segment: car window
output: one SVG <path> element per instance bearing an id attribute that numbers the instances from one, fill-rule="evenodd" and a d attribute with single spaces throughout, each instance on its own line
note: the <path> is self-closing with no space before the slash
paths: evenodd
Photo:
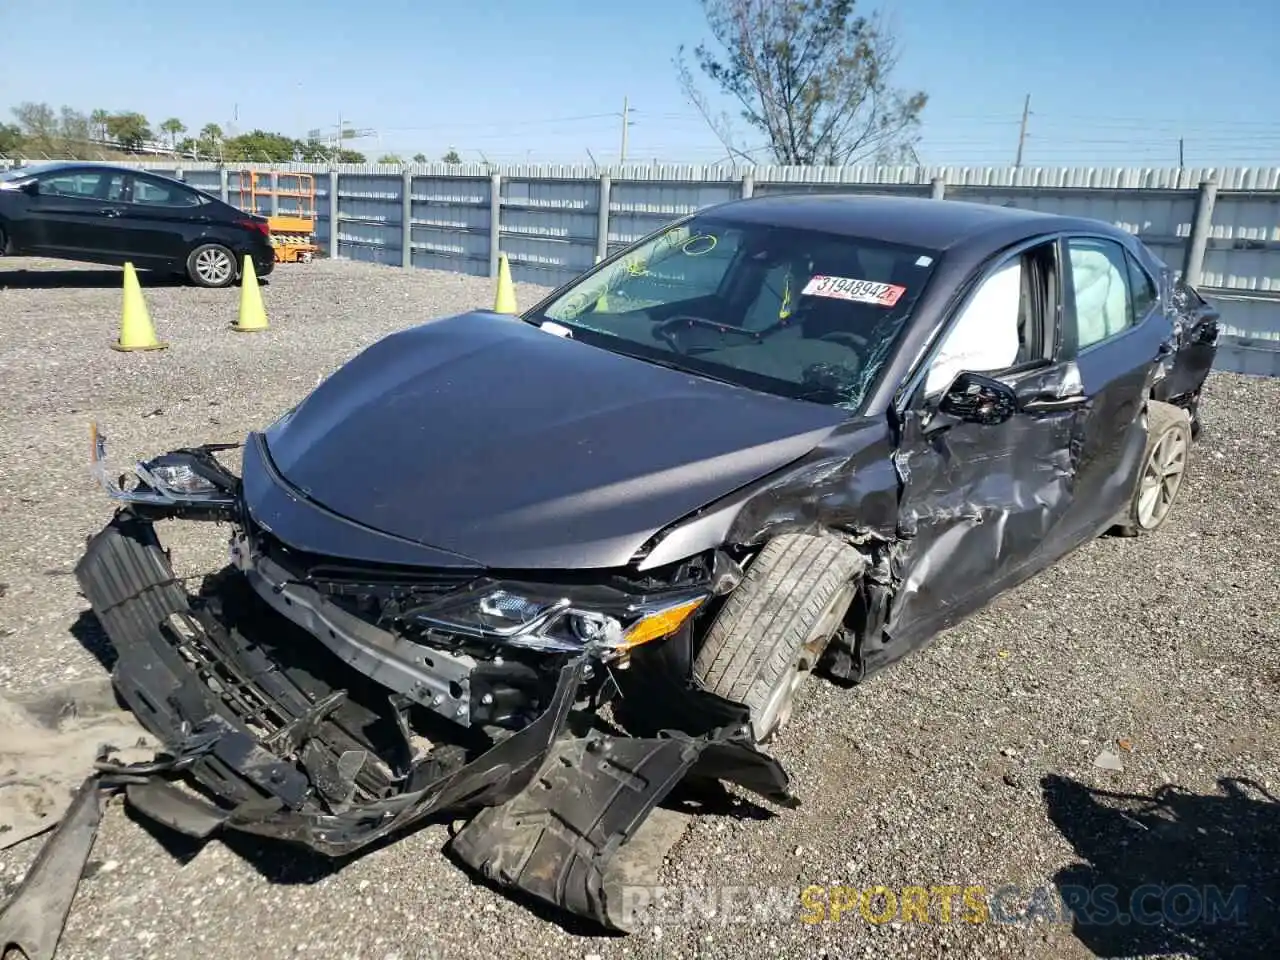
<path id="1" fill-rule="evenodd" d="M 1141 321 L 1156 304 L 1158 300 L 1158 292 L 1154 281 L 1132 254 L 1126 251 L 1126 258 L 1128 269 L 1129 282 L 1132 298 L 1132 309 L 1136 321 Z"/>
<path id="2" fill-rule="evenodd" d="M 813 230 L 719 220 L 711 213 L 691 218 L 635 245 L 610 262 L 596 266 L 526 318 L 532 322 L 553 321 L 580 339 L 614 351 L 774 393 L 855 410 L 861 406 L 939 259 L 939 252 Z"/>
<path id="3" fill-rule="evenodd" d="M 1120 243 L 1094 238 L 1070 238 L 1067 243 L 1075 304 L 1074 320 L 1078 349 L 1083 349 L 1122 332 L 1134 325 L 1134 312 L 1129 289 L 1127 255 Z"/>
<path id="4" fill-rule="evenodd" d="M 201 203 L 200 197 L 195 193 L 175 184 L 169 184 L 135 176 L 133 180 L 132 202 L 138 204 L 164 206 L 195 206 Z"/>
<path id="5" fill-rule="evenodd" d="M 931 396 L 945 389 L 961 371 L 990 372 L 1009 368 L 1020 361 L 1021 343 L 1026 339 L 1019 334 L 1027 326 L 1028 299 L 1024 294 L 1024 279 L 1029 272 L 1024 266 L 1023 258 L 1019 256 L 999 268 L 982 282 L 965 303 L 930 366 L 925 385 L 925 397 Z"/>
<path id="6" fill-rule="evenodd" d="M 104 171 L 87 171 L 45 175 L 37 179 L 37 192 L 43 196 L 55 196 L 107 200 L 119 200 L 123 194 L 123 175 Z"/>

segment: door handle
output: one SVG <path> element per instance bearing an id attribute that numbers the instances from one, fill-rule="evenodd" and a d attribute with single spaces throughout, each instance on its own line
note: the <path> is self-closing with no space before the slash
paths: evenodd
<path id="1" fill-rule="evenodd" d="M 100 209 L 99 213 L 108 217 L 117 217 L 121 215 L 120 209 L 107 207 Z"/>
<path id="2" fill-rule="evenodd" d="M 1069 396 L 1061 397 L 1048 396 L 1031 398 L 1020 405 L 1023 412 L 1034 413 L 1042 413 L 1055 412 L 1073 409 L 1081 406 L 1087 403 L 1089 398 L 1083 393 Z"/>

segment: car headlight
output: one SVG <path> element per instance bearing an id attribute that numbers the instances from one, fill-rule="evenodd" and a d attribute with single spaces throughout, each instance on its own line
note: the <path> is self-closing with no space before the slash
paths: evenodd
<path id="1" fill-rule="evenodd" d="M 166 462 L 163 457 L 151 461 L 138 463 L 133 468 L 136 475 L 154 490 L 164 493 L 191 496 L 209 495 L 218 492 L 218 487 L 196 471 L 190 463 L 177 459 Z"/>
<path id="2" fill-rule="evenodd" d="M 132 472 L 136 484 L 126 488 L 127 475 L 114 479 L 109 475 L 106 451 L 106 436 L 92 422 L 90 471 L 93 476 L 114 500 L 145 505 L 166 506 L 186 505 L 215 507 L 228 506 L 234 503 L 234 479 L 213 460 L 210 454 L 215 450 L 232 448 L 233 444 L 211 444 L 201 448 L 173 451 L 133 465 Z"/>
<path id="3" fill-rule="evenodd" d="M 600 608 L 591 607 L 563 597 L 555 599 L 534 596 L 501 586 L 410 614 L 413 620 L 424 626 L 494 640 L 504 644 L 548 652 L 587 652 L 611 660 L 642 644 L 668 636 L 678 630 L 707 600 L 708 592 L 687 593 Z"/>

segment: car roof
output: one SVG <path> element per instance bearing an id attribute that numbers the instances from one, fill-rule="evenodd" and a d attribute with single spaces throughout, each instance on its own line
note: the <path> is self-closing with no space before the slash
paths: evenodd
<path id="1" fill-rule="evenodd" d="M 849 193 L 774 194 L 730 201 L 702 211 L 724 220 L 817 230 L 850 237 L 873 238 L 881 241 L 942 251 L 973 240 L 1003 243 L 1061 229 L 1082 229 L 1112 233 L 1114 229 L 1107 223 L 1023 209 L 970 201 Z"/>
<path id="2" fill-rule="evenodd" d="M 13 172 L 24 176 L 51 173 L 55 173 L 62 170 L 100 170 L 131 174 L 142 174 L 160 177 L 164 179 L 173 179 L 172 177 L 152 171 L 88 160 L 60 160 L 40 163 L 13 169 Z"/>

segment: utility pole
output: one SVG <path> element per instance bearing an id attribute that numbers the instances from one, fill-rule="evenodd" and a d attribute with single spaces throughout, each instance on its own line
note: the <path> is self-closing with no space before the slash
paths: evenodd
<path id="1" fill-rule="evenodd" d="M 1180 170 L 1185 167 L 1184 158 L 1184 139 L 1179 137 L 1178 146 L 1178 164 Z"/>
<path id="2" fill-rule="evenodd" d="M 1022 114 L 1021 123 L 1015 162 L 1015 168 L 1021 168 L 1025 140 L 1027 131 L 1029 112 L 1030 94 L 1027 94 L 1024 101 L 1024 109 Z"/>
<path id="3" fill-rule="evenodd" d="M 628 145 L 629 111 L 629 103 L 628 98 L 624 95 L 624 100 L 622 114 L 622 125 L 620 155 L 620 165 L 625 164 L 627 155 Z"/>

